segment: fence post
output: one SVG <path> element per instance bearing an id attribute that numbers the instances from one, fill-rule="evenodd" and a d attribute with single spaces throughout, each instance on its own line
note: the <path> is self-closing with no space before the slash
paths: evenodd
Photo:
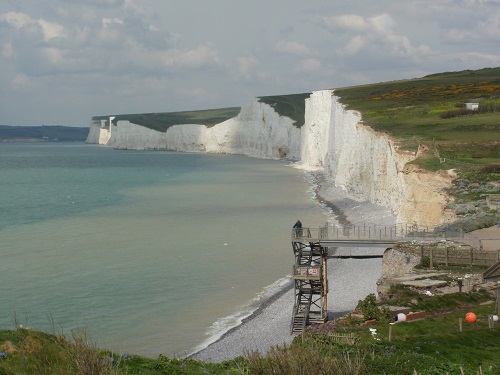
<path id="1" fill-rule="evenodd" d="M 473 263 L 473 249 L 471 246 L 470 253 L 470 264 L 472 267 Z"/>
<path id="2" fill-rule="evenodd" d="M 447 267 L 449 264 L 449 247 L 446 247 L 446 263 L 445 263 Z"/>
<path id="3" fill-rule="evenodd" d="M 496 307 L 497 314 L 500 314 L 500 286 L 497 285 L 496 292 L 496 297 L 497 309 Z"/>
<path id="4" fill-rule="evenodd" d="M 433 266 L 433 251 L 434 249 L 432 247 L 428 250 L 430 250 L 430 267 L 432 270 Z"/>

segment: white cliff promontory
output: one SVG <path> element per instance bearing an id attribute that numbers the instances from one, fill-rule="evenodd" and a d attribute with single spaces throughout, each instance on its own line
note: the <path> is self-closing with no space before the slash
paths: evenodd
<path id="1" fill-rule="evenodd" d="M 97 143 L 111 146 L 118 149 L 131 149 L 142 150 L 146 149 L 191 152 L 242 154 L 259 158 L 272 158 L 277 159 L 284 158 L 297 160 L 300 156 L 300 130 L 290 118 L 281 116 L 271 107 L 255 99 L 250 103 L 241 109 L 240 113 L 235 117 L 211 127 L 194 124 L 173 125 L 164 132 L 159 132 L 125 121 L 118 121 L 117 126 L 106 127 L 93 123 L 86 143 Z"/>
<path id="2" fill-rule="evenodd" d="M 341 187 L 355 199 L 381 205 L 391 209 L 397 217 L 397 221 L 422 225 L 436 225 L 442 222 L 447 201 L 443 188 L 450 185 L 452 179 L 449 175 L 426 172 L 409 163 L 416 158 L 415 153 L 399 151 L 396 144 L 388 135 L 377 132 L 363 123 L 359 112 L 348 110 L 338 100 L 331 90 L 313 92 L 305 104 L 305 124 L 299 129 L 291 119 L 280 115 L 270 106 L 255 100 L 242 108 L 238 116 L 211 127 L 193 124 L 172 126 L 165 132 L 159 132 L 125 121 L 119 121 L 117 125 L 106 128 L 98 124 L 92 124 L 87 142 L 104 144 L 123 149 L 159 149 L 176 151 L 241 154 L 259 158 L 284 158 L 297 160 L 302 168 L 323 171 L 331 183 Z"/>
<path id="3" fill-rule="evenodd" d="M 364 125 L 359 112 L 347 110 L 330 91 L 326 90 L 313 93 L 306 101 L 306 114 L 305 123 L 302 129 L 302 148 L 301 161 L 307 169 L 322 168 L 332 183 L 344 189 L 350 196 L 361 201 L 368 201 L 388 208 L 397 215 L 397 221 L 403 223 L 416 223 L 422 225 L 435 225 L 440 224 L 444 215 L 444 209 L 448 200 L 442 189 L 451 184 L 452 179 L 449 175 L 426 172 L 408 163 L 416 158 L 415 153 L 398 150 L 396 144 L 387 134 L 376 132 L 368 126 Z"/>

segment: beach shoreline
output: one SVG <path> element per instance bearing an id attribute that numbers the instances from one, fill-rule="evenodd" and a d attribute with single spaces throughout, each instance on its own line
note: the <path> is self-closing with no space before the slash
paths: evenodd
<path id="1" fill-rule="evenodd" d="M 250 315 L 242 320 L 241 324 L 230 329 L 209 345 L 189 355 L 189 358 L 211 362 L 219 362 L 242 356 L 247 352 L 258 351 L 264 354 L 274 346 L 290 344 L 296 335 L 291 333 L 290 326 L 295 295 L 292 280 L 285 286 L 267 299 Z M 371 293 L 376 293 L 376 282 L 380 276 L 382 268 L 382 260 L 378 258 L 372 259 L 338 259 L 328 265 L 328 280 L 330 287 L 328 303 L 329 319 L 342 316 L 354 309 L 358 301 Z M 343 225 L 348 225 L 353 223 L 372 222 L 392 224 L 394 220 L 393 215 L 386 209 L 367 202 L 360 202 L 348 197 L 344 191 L 328 182 L 323 173 L 306 171 L 313 182 L 314 199 L 330 212 L 331 220 Z M 382 254 L 385 249 L 363 249 L 373 253 Z M 356 275 L 354 282 L 352 275 Z M 341 252 L 342 248 L 335 250 Z M 303 223 L 306 228 L 308 223 Z M 352 247 L 347 251 L 353 251 Z"/>

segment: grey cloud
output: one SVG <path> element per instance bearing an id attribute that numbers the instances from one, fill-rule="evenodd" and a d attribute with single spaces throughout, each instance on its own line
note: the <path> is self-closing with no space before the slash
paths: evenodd
<path id="1" fill-rule="evenodd" d="M 324 0 L 310 2 L 287 0 L 287 5 L 261 0 L 249 2 L 191 0 L 186 1 L 134 0 L 2 0 L 0 7 L 0 123 L 18 124 L 22 119 L 16 110 L 25 106 L 40 114 L 30 122 L 85 124 L 92 115 L 102 113 L 182 110 L 241 105 L 253 96 L 300 92 L 411 77 L 442 71 L 479 68 L 500 64 L 497 50 L 500 32 L 500 2 L 491 0 L 447 0 L 433 1 L 367 0 L 335 2 Z"/>

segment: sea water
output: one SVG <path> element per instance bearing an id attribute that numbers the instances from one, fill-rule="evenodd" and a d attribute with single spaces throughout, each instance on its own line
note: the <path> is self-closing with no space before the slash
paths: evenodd
<path id="1" fill-rule="evenodd" d="M 209 343 L 247 316 L 269 295 L 286 282 L 294 261 L 290 238 L 292 224 L 299 218 L 306 225 L 324 223 L 328 218 L 311 196 L 311 188 L 303 173 L 282 161 L 254 159 L 246 156 L 121 150 L 79 143 L 0 143 L 0 329 L 12 329 L 16 323 L 46 331 L 70 335 L 73 330 L 85 327 L 98 345 L 120 353 L 133 353 L 153 357 L 161 353 L 170 356 L 182 356 Z"/>

